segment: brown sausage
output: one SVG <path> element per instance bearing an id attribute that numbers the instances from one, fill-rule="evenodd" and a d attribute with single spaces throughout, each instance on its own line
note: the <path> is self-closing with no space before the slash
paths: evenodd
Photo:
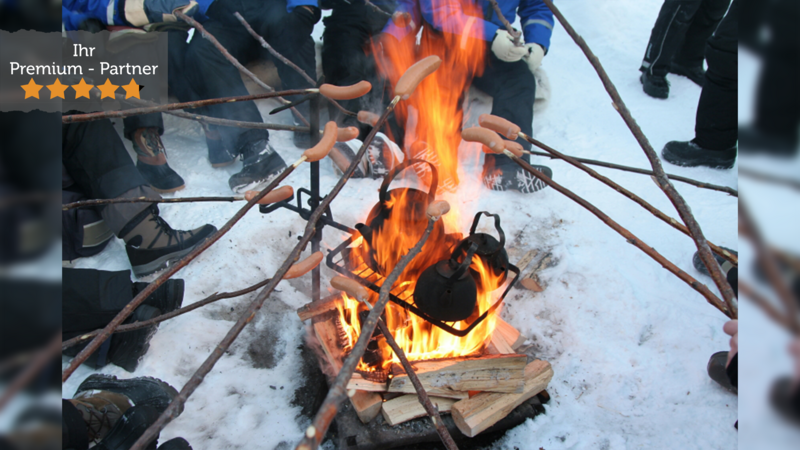
<path id="1" fill-rule="evenodd" d="M 319 265 L 323 258 L 323 253 L 319 251 L 314 253 L 305 259 L 294 264 L 290 268 L 284 276 L 283 279 L 291 279 L 299 277 L 307 273 Z"/>
<path id="2" fill-rule="evenodd" d="M 411 15 L 406 12 L 395 12 L 392 16 L 392 21 L 397 27 L 404 28 L 410 25 L 411 21 Z"/>
<path id="3" fill-rule="evenodd" d="M 338 127 L 335 122 L 331 121 L 325 124 L 323 135 L 318 143 L 313 147 L 307 150 L 302 155 L 306 157 L 306 161 L 311 162 L 319 161 L 327 155 L 333 147 L 336 142 L 338 135 Z"/>
<path id="4" fill-rule="evenodd" d="M 368 301 L 369 297 L 369 293 L 365 287 L 356 281 L 342 276 L 335 276 L 330 281 L 331 285 L 336 289 L 343 291 L 360 301 Z"/>
<path id="5" fill-rule="evenodd" d="M 344 142 L 349 141 L 358 137 L 359 132 L 358 128 L 354 127 L 348 127 L 344 128 L 338 128 L 337 137 L 337 142 Z"/>
<path id="6" fill-rule="evenodd" d="M 426 212 L 428 218 L 435 221 L 439 219 L 442 215 L 447 214 L 450 210 L 450 204 L 446 201 L 440 200 L 432 203 L 427 207 Z"/>
<path id="7" fill-rule="evenodd" d="M 431 55 L 417 62 L 407 69 L 397 82 L 394 92 L 396 96 L 400 96 L 402 100 L 407 100 L 414 91 L 420 82 L 429 75 L 438 69 L 441 64 L 441 59 L 435 55 Z"/>
<path id="8" fill-rule="evenodd" d="M 285 185 L 275 189 L 266 195 L 256 203 L 265 205 L 285 200 L 293 196 L 293 190 L 292 186 Z M 245 200 L 249 201 L 261 192 L 252 190 L 245 193 Z"/>
<path id="9" fill-rule="evenodd" d="M 489 114 L 483 114 L 479 116 L 479 124 L 480 126 L 494 131 L 504 136 L 509 139 L 516 140 L 521 130 L 519 126 L 505 119 Z"/>
<path id="10" fill-rule="evenodd" d="M 462 137 L 465 141 L 482 143 L 494 153 L 502 153 L 505 148 L 503 139 L 495 132 L 485 128 L 473 127 L 462 130 Z"/>
<path id="11" fill-rule="evenodd" d="M 520 157 L 524 154 L 524 149 L 521 144 L 514 141 L 504 140 L 505 149 Z M 485 145 L 482 145 L 482 149 L 484 153 L 495 153 Z"/>
<path id="12" fill-rule="evenodd" d="M 378 121 L 380 117 L 376 114 L 368 111 L 358 111 L 357 119 L 360 123 L 367 124 L 374 127 Z"/>
<path id="13" fill-rule="evenodd" d="M 368 81 L 363 80 L 353 85 L 347 86 L 335 86 L 327 83 L 320 86 L 319 89 L 320 94 L 328 98 L 336 100 L 349 100 L 361 97 L 366 94 L 371 90 L 372 86 Z"/>

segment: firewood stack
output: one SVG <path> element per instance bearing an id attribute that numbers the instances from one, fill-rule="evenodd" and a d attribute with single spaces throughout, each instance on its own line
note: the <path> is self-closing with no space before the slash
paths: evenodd
<path id="1" fill-rule="evenodd" d="M 423 386 L 440 413 L 451 414 L 456 425 L 465 436 L 474 437 L 505 417 L 518 406 L 546 389 L 553 375 L 553 371 L 548 361 L 536 360 L 528 362 L 528 356 L 515 353 L 526 340 L 515 328 L 498 317 L 493 335 L 487 344 L 483 355 L 411 362 Z M 381 414 L 388 425 L 395 426 L 416 418 L 423 417 L 426 413 L 401 365 L 393 365 L 386 381 L 377 381 L 356 372 L 347 386 L 352 405 L 362 423 L 368 423 Z M 320 343 L 328 364 L 337 373 L 341 368 L 344 357 L 337 305 L 342 301 L 339 295 L 332 296 L 307 304 L 296 311 L 302 322 L 311 319 L 313 332 Z"/>

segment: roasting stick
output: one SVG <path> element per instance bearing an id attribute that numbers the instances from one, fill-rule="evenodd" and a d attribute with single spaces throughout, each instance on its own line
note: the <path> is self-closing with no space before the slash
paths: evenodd
<path id="1" fill-rule="evenodd" d="M 366 153 L 368 147 L 402 96 L 410 96 L 416 86 L 424 77 L 433 72 L 436 68 L 430 69 L 431 58 L 435 58 L 437 69 L 441 61 L 438 57 L 429 57 L 409 68 L 397 83 L 399 87 L 403 81 L 406 91 L 395 90 L 396 96 L 394 101 L 387 106 L 378 124 L 368 135 L 349 166 L 328 195 L 324 197 L 309 218 L 303 235 L 271 280 L 251 303 L 222 340 L 191 377 L 167 408 L 133 445 L 129 450 L 142 450 L 154 440 L 165 426 L 178 415 L 187 400 L 245 327 L 254 317 L 274 288 L 316 233 L 316 228 L 325 211 L 340 192 L 355 171 L 357 164 Z M 412 80 L 402 80 L 410 76 Z"/>
<path id="2" fill-rule="evenodd" d="M 514 45 L 517 47 L 522 47 L 523 45 L 520 38 L 521 32 L 514 29 L 507 19 L 506 19 L 501 10 L 496 0 L 489 0 L 489 1 L 493 8 L 495 13 L 498 17 L 498 18 L 512 37 L 513 37 L 514 41 Z"/>
<path id="3" fill-rule="evenodd" d="M 174 15 L 188 24 L 200 32 L 202 37 L 206 39 L 232 64 L 243 74 L 248 77 L 259 86 L 269 92 L 274 92 L 275 90 L 262 81 L 254 74 L 246 68 L 222 46 L 222 44 L 199 23 L 192 18 L 179 11 L 175 11 Z M 291 109 L 294 114 L 305 126 L 309 126 L 308 122 L 296 108 L 292 107 Z M 281 97 L 277 97 L 279 101 L 285 105 L 291 102 Z"/>
<path id="4" fill-rule="evenodd" d="M 463 130 L 462 135 L 465 141 L 482 143 L 494 152 L 500 154 L 504 154 L 509 157 L 529 173 L 537 177 L 557 191 L 561 193 L 585 208 L 610 227 L 626 238 L 628 242 L 640 249 L 705 297 L 709 303 L 731 318 L 736 317 L 718 297 L 713 294 L 707 287 L 676 266 L 651 247 L 647 245 L 634 235 L 587 201 L 566 188 L 555 182 L 520 158 L 521 153 L 516 153 L 506 148 L 503 139 L 495 132 L 485 128 L 474 127 Z"/>
<path id="5" fill-rule="evenodd" d="M 678 212 L 680 217 L 690 232 L 697 248 L 700 257 L 717 287 L 721 293 L 730 317 L 735 320 L 738 316 L 738 309 L 732 288 L 728 283 L 719 265 L 716 261 L 708 245 L 700 226 L 692 214 L 688 205 L 669 180 L 664 171 L 659 158 L 652 146 L 630 113 L 616 88 L 608 76 L 598 58 L 593 53 L 584 40 L 574 29 L 551 0 L 543 0 L 564 27 L 567 32 L 588 58 L 601 80 L 606 90 L 612 99 L 614 107 L 619 113 L 645 153 L 654 171 L 654 180 L 669 199 Z"/>
<path id="6" fill-rule="evenodd" d="M 521 131 L 520 127 L 505 119 L 492 115 L 484 114 L 479 117 L 479 123 L 482 127 L 487 128 L 501 134 L 510 139 L 521 138 L 543 149 L 583 171 L 635 202 L 672 227 L 690 237 L 693 237 L 686 226 L 661 211 L 637 195 L 613 181 L 571 157 L 537 141 Z M 708 241 L 709 247 L 716 253 L 733 264 L 738 266 L 738 257 L 732 253 Z M 516 147 L 516 150 L 525 152 L 520 145 L 513 141 L 505 143 L 507 148 Z"/>
<path id="7" fill-rule="evenodd" d="M 179 270 L 188 264 L 230 230 L 254 205 L 271 192 L 298 166 L 305 161 L 313 162 L 324 158 L 333 146 L 335 141 L 336 126 L 335 122 L 330 122 L 325 126 L 326 131 L 319 143 L 310 149 L 306 150 L 298 160 L 282 172 L 265 188 L 250 200 L 220 229 L 210 236 L 180 260 L 170 267 L 131 300 L 117 315 L 71 362 L 62 374 L 62 383 L 66 381 L 79 365 L 85 361 L 136 308 L 162 284 Z"/>
<path id="8" fill-rule="evenodd" d="M 254 291 L 264 286 L 272 280 L 270 278 L 241 290 L 232 292 L 215 293 L 199 301 L 192 304 L 162 315 L 143 321 L 122 325 L 116 328 L 113 333 L 121 333 L 144 328 L 171 319 L 220 300 L 237 297 L 241 296 Z M 322 252 L 316 252 L 305 259 L 293 265 L 282 279 L 286 280 L 300 277 L 319 265 L 323 258 Z M 62 350 L 69 348 L 99 334 L 103 330 L 99 329 L 73 338 L 62 343 Z"/>
<path id="9" fill-rule="evenodd" d="M 204 202 L 230 202 L 247 200 L 248 201 L 257 195 L 259 191 L 247 191 L 247 193 L 228 197 L 215 197 L 215 196 L 203 197 L 152 198 L 143 197 L 129 198 L 97 199 L 74 202 L 62 205 L 62 210 L 66 211 L 71 209 L 112 204 L 129 203 L 181 203 Z M 276 189 L 260 199 L 257 203 L 266 205 L 284 200 L 293 196 L 293 188 L 290 186 L 283 186 Z"/>
<path id="10" fill-rule="evenodd" d="M 420 402 L 431 419 L 443 443 L 448 450 L 454 450 L 458 448 L 452 438 L 443 422 L 437 409 L 432 403 L 428 395 L 404 353 L 395 340 L 391 332 L 379 316 L 377 325 L 389 345 L 397 356 L 416 391 Z M 349 295 L 364 303 L 369 310 L 373 310 L 373 306 L 369 302 L 369 294 L 365 287 L 354 280 L 338 276 L 331 279 L 331 284 L 334 288 L 345 291 Z M 430 217 L 437 219 L 449 211 L 450 205 L 445 201 L 434 202 L 428 209 Z M 355 390 L 350 390 L 347 395 L 351 397 L 355 394 Z"/>
<path id="11" fill-rule="evenodd" d="M 32 359 L 24 369 L 6 386 L 0 397 L 0 412 L 4 408 L 13 397 L 22 389 L 32 382 L 52 360 L 58 356 L 61 337 L 60 329 L 51 340 L 42 348 L 33 355 Z"/>

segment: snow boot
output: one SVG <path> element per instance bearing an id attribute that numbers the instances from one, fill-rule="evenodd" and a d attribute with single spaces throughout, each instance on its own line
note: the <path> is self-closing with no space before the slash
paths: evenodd
<path id="1" fill-rule="evenodd" d="M 652 97 L 660 99 L 668 99 L 670 86 L 665 76 L 660 76 L 651 74 L 646 71 L 644 71 L 640 77 L 644 92 Z"/>
<path id="2" fill-rule="evenodd" d="M 490 167 L 485 164 L 483 174 L 483 182 L 486 187 L 492 190 L 499 191 L 516 190 L 524 194 L 536 192 L 547 187 L 546 183 L 515 164 Z M 554 172 L 547 166 L 532 165 L 533 168 L 540 171 L 551 180 Z"/>
<path id="3" fill-rule="evenodd" d="M 701 147 L 693 141 L 674 141 L 668 142 L 662 150 L 661 155 L 663 159 L 675 165 L 689 167 L 703 166 L 716 169 L 729 169 L 733 167 L 736 160 L 737 150 L 735 146 L 725 150 L 709 150 Z"/>
<path id="4" fill-rule="evenodd" d="M 175 388 L 160 379 L 149 377 L 139 377 L 127 379 L 119 379 L 115 376 L 104 374 L 93 374 L 88 377 L 79 385 L 74 398 L 84 397 L 88 395 L 94 395 L 98 391 L 122 395 L 127 398 L 130 406 L 148 406 L 154 408 L 157 414 L 163 413 L 171 402 L 178 394 Z M 183 411 L 179 409 L 179 414 Z"/>
<path id="5" fill-rule="evenodd" d="M 156 409 L 148 405 L 138 405 L 130 408 L 126 412 L 116 423 L 103 440 L 93 447 L 94 450 L 128 450 L 158 418 L 160 414 Z M 144 448 L 149 450 L 156 450 L 157 437 Z"/>
<path id="6" fill-rule="evenodd" d="M 242 152 L 243 166 L 241 171 L 231 176 L 229 180 L 229 185 L 232 190 L 237 193 L 243 193 L 248 190 L 259 190 L 267 185 L 287 167 L 284 161 L 278 153 L 271 147 L 266 139 L 259 139 L 246 146 Z"/>
<path id="7" fill-rule="evenodd" d="M 149 349 L 149 343 L 150 339 L 154 334 L 156 329 L 156 325 L 152 325 L 147 327 L 123 333 L 116 334 L 112 336 L 108 353 L 108 361 L 130 372 L 134 372 L 141 358 Z M 161 310 L 148 305 L 139 305 L 124 323 L 132 323 L 145 321 L 161 315 Z"/>
<path id="8" fill-rule="evenodd" d="M 385 135 L 378 131 L 368 148 L 366 154 L 370 164 L 370 171 L 373 179 L 377 179 L 385 177 L 391 170 L 402 162 L 404 158 L 403 153 L 400 148 Z"/>
<path id="9" fill-rule="evenodd" d="M 164 443 L 158 447 L 158 450 L 193 450 L 191 446 L 185 439 L 181 438 L 174 438 Z"/>
<path id="10" fill-rule="evenodd" d="M 213 168 L 219 168 L 227 166 L 234 163 L 238 157 L 238 155 L 233 155 L 225 146 L 218 131 L 210 127 L 204 126 L 205 135 L 208 151 L 208 158 Z"/>
<path id="11" fill-rule="evenodd" d="M 704 84 L 705 80 L 705 71 L 702 66 L 690 67 L 679 63 L 673 62 L 670 67 L 669 72 L 677 75 L 684 76 L 688 78 L 696 84 L 702 88 Z"/>
<path id="12" fill-rule="evenodd" d="M 797 425 L 800 425 L 800 388 L 793 386 L 793 381 L 788 377 L 782 377 L 773 383 L 770 393 L 770 402 L 774 409 L 785 419 Z"/>
<path id="13" fill-rule="evenodd" d="M 96 443 L 102 440 L 109 432 L 126 411 L 131 407 L 129 400 L 126 396 L 114 392 L 106 391 L 83 391 L 76 394 L 74 398 L 69 401 L 81 415 L 86 427 L 89 443 Z"/>
<path id="14" fill-rule="evenodd" d="M 694 268 L 699 271 L 702 275 L 711 276 L 708 270 L 702 261 L 699 255 L 699 252 L 695 252 L 692 259 Z M 727 274 L 728 271 L 735 266 L 717 254 L 712 252 L 715 259 L 722 269 L 724 274 Z M 721 247 L 725 250 L 738 257 L 738 252 L 725 247 Z"/>
<path id="15" fill-rule="evenodd" d="M 151 306 L 160 309 L 162 314 L 171 312 L 181 307 L 184 294 L 185 284 L 184 279 L 169 279 L 155 290 L 150 296 L 146 298 L 143 304 Z M 132 293 L 134 297 L 150 284 L 145 282 L 135 282 L 132 286 Z"/>
<path id="16" fill-rule="evenodd" d="M 156 128 L 140 128 L 135 131 L 132 138 L 133 148 L 137 155 L 137 168 L 142 176 L 150 185 L 155 190 L 161 193 L 168 193 L 177 191 L 185 187 L 185 182 L 167 163 L 165 151 L 163 144 Z"/>
<path id="17" fill-rule="evenodd" d="M 331 150 L 329 155 L 334 172 L 337 176 L 341 176 L 355 158 L 357 151 L 361 148 L 362 142 L 356 139 L 345 142 L 337 142 Z M 369 162 L 366 153 L 355 169 L 351 178 L 365 178 L 370 175 L 369 168 Z"/>
<path id="18" fill-rule="evenodd" d="M 794 157 L 800 149 L 796 138 L 766 133 L 753 126 L 743 126 L 738 127 L 738 144 L 740 152 L 747 154 L 760 154 L 770 156 L 786 158 Z"/>
<path id="19" fill-rule="evenodd" d="M 719 351 L 721 352 L 714 353 L 709 360 L 707 367 L 707 371 L 710 378 L 722 387 L 732 393 L 738 394 L 738 390 L 731 382 L 728 376 L 726 365 L 729 352 L 727 351 Z"/>
<path id="20" fill-rule="evenodd" d="M 207 224 L 199 228 L 188 231 L 175 230 L 160 216 L 157 205 L 152 205 L 131 220 L 123 229 L 118 236 L 126 242 L 126 251 L 135 276 L 142 277 L 167 267 L 171 263 L 177 261 L 192 250 L 199 244 L 217 230 L 214 226 Z"/>

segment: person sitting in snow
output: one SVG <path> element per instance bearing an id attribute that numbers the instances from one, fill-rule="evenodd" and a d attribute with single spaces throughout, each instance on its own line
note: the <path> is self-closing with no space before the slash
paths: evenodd
<path id="1" fill-rule="evenodd" d="M 542 0 L 497 0 L 505 19 L 511 24 L 519 17 L 522 30 L 520 45 L 515 44 L 513 36 L 506 29 L 488 0 L 478 0 L 477 4 L 483 13 L 482 17 L 468 17 L 458 0 L 401 0 L 397 8 L 397 12 L 407 12 L 411 17 L 410 23 L 403 28 L 391 21 L 383 31 L 399 41 L 411 34 L 416 34 L 417 26 L 426 26 L 438 33 L 449 33 L 460 34 L 486 41 L 487 54 L 482 74 L 471 81 L 473 85 L 493 98 L 491 114 L 507 119 L 520 126 L 522 132 L 532 135 L 533 109 L 536 91 L 536 82 L 533 73 L 542 63 L 544 56 L 548 53 L 554 21 L 552 13 Z M 505 191 L 510 189 L 530 194 L 547 186 L 544 182 L 526 172 L 506 155 L 485 155 L 482 179 L 485 186 L 492 190 Z M 552 170 L 545 166 L 534 166 L 551 178 Z M 531 143 L 520 142 L 527 151 L 531 148 Z M 524 154 L 523 159 L 530 162 L 530 155 Z"/>

